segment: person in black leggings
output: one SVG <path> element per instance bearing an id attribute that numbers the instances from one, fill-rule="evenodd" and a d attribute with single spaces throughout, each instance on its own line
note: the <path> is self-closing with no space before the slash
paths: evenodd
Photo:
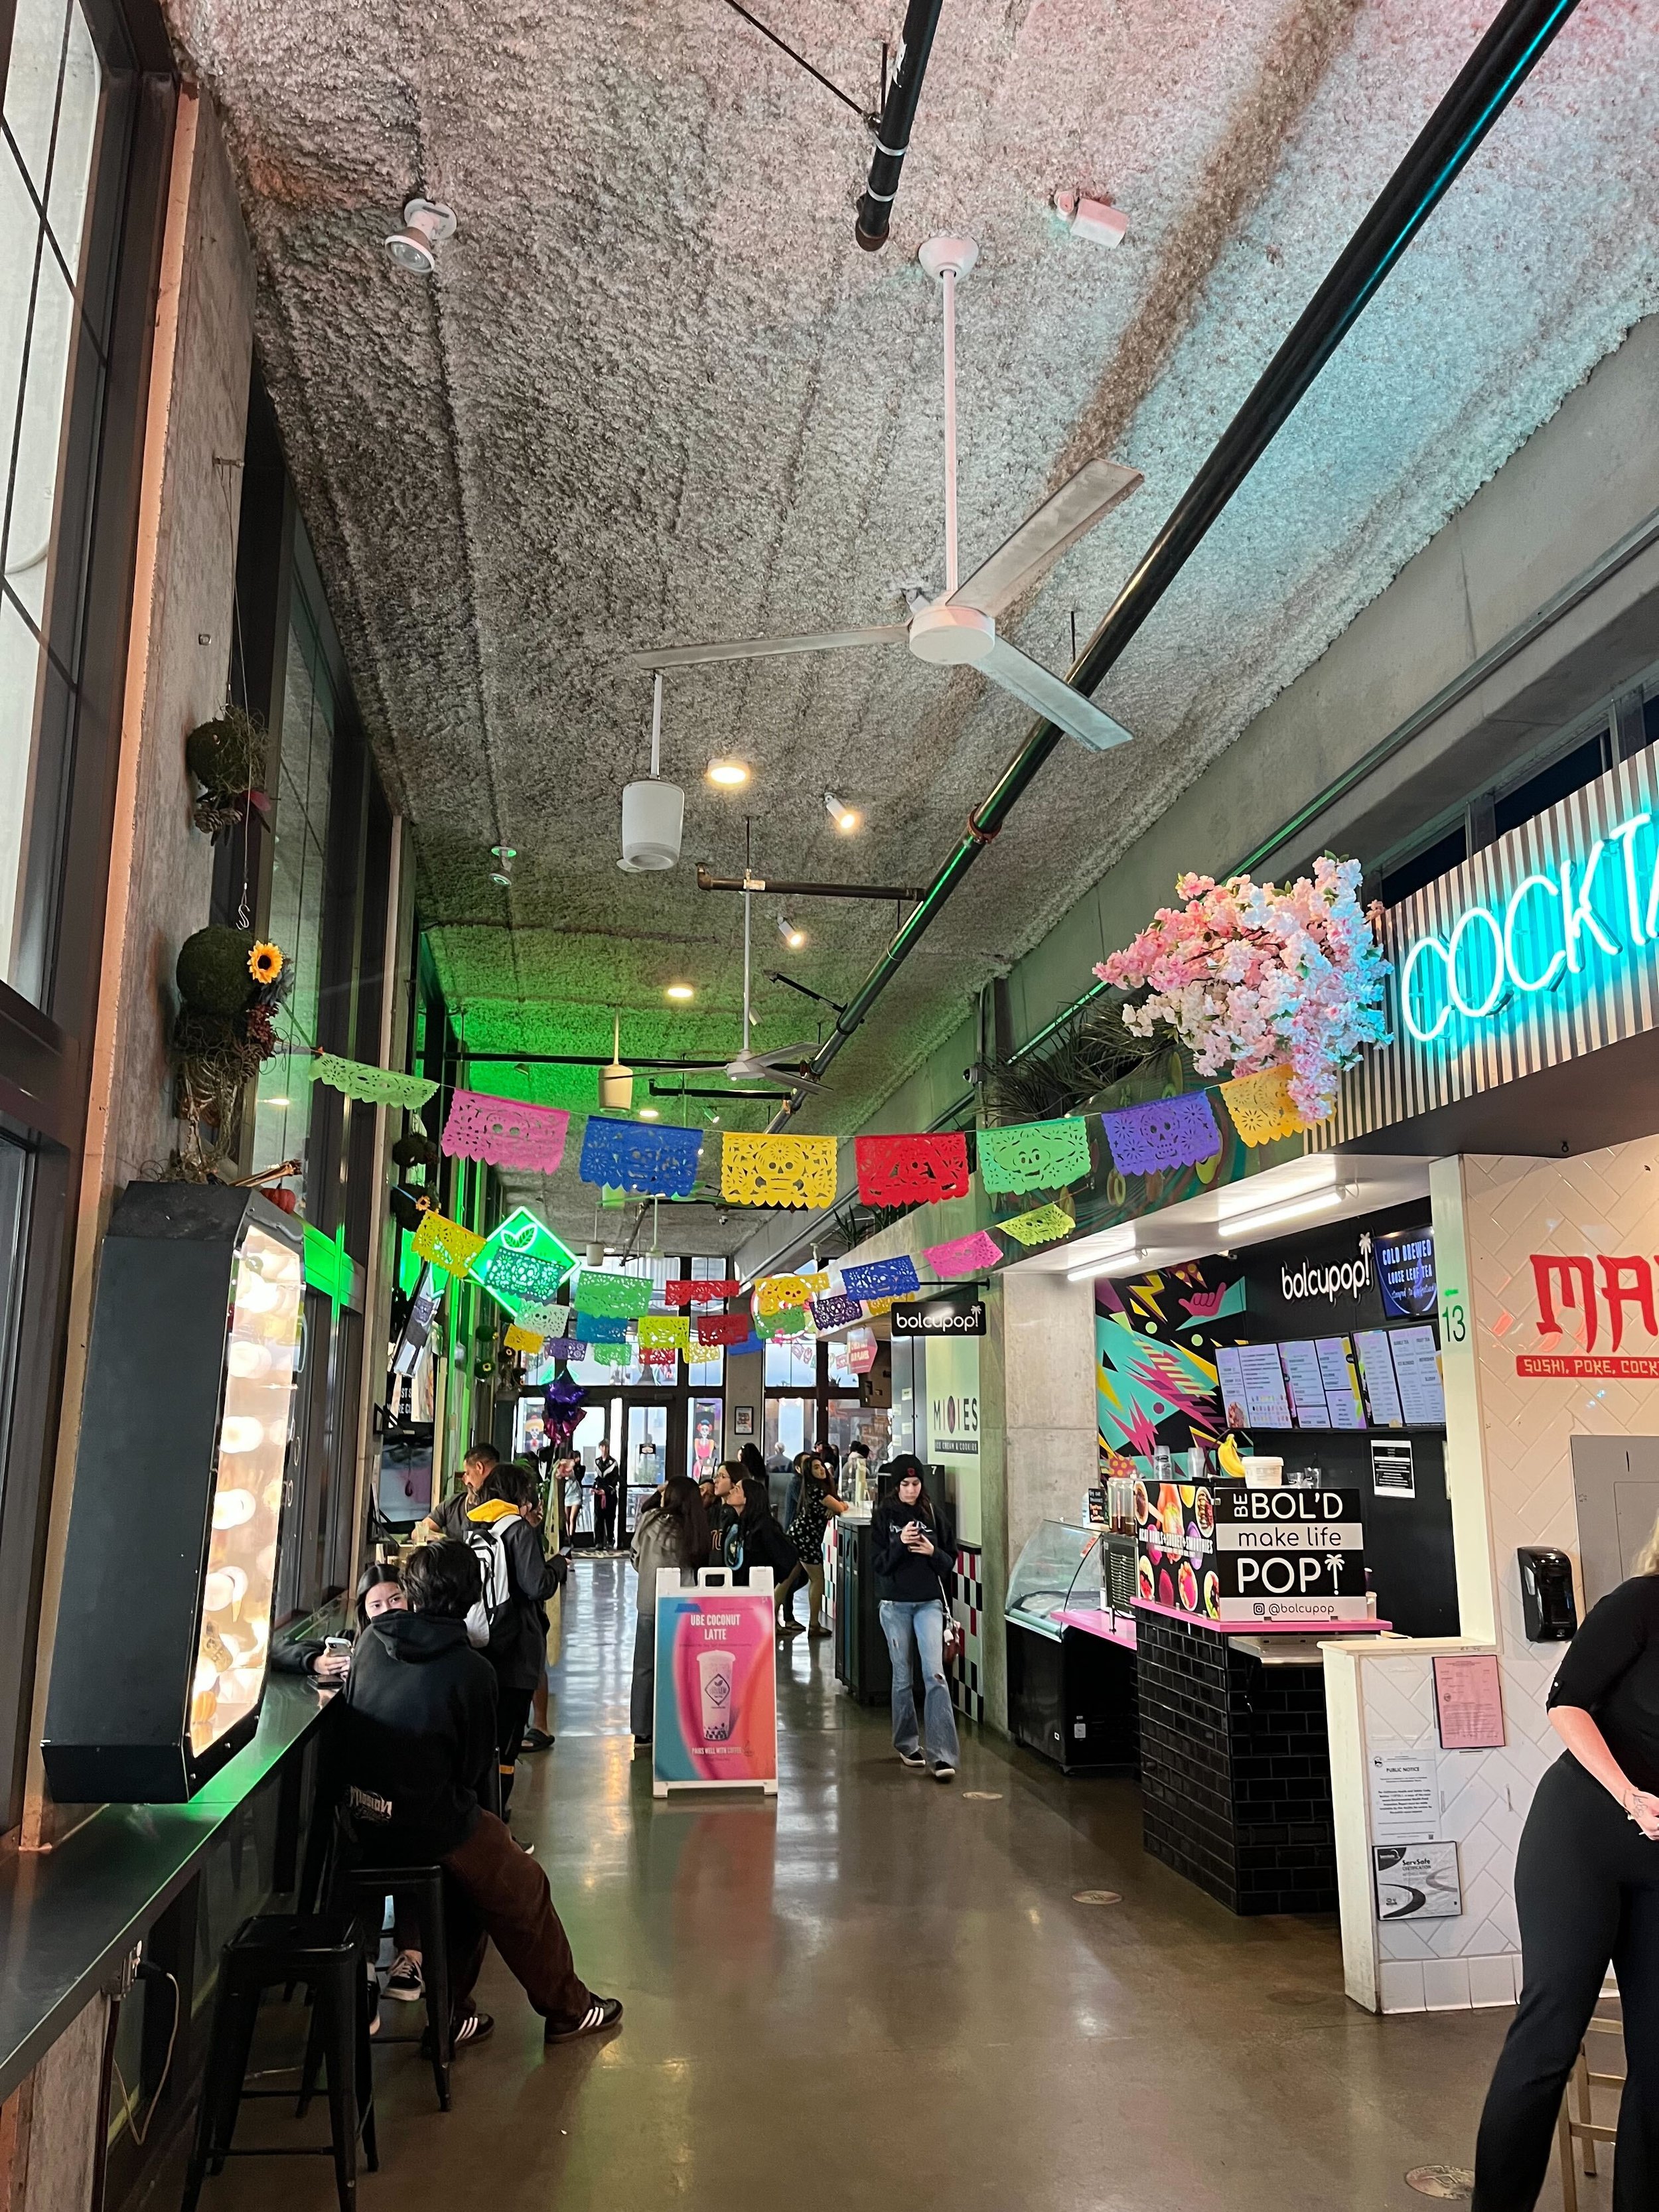
<path id="1" fill-rule="evenodd" d="M 1472 2212 L 1532 2212 L 1547 2172 L 1565 2087 L 1611 1961 L 1617 1974 L 1628 2075 L 1620 2109 L 1613 2200 L 1614 2212 L 1651 2212 L 1659 2203 L 1659 1528 L 1636 1574 L 1591 1609 L 1566 1654 L 1549 1692 L 1552 1723 L 1567 1751 L 1544 1775 L 1533 1800 L 1517 1853 L 1515 1882 L 1523 1960 L 1522 1995 L 1488 2092 L 1478 2136 Z"/>

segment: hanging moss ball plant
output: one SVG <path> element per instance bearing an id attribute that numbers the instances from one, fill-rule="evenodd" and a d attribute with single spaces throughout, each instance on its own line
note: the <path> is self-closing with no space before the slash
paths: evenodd
<path id="1" fill-rule="evenodd" d="M 252 933 L 220 924 L 200 929 L 184 942 L 178 957 L 174 975 L 184 1006 L 194 1014 L 228 1018 L 246 1011 L 258 987 L 248 964 L 255 944 Z"/>
<path id="2" fill-rule="evenodd" d="M 185 739 L 185 765 L 204 790 L 193 810 L 198 827 L 215 836 L 246 820 L 249 805 L 262 784 L 266 765 L 266 733 L 261 720 L 233 704 L 221 716 L 195 727 Z"/>

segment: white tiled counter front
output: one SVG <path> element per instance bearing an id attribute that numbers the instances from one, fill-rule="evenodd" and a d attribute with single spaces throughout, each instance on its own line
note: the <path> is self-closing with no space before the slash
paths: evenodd
<path id="1" fill-rule="evenodd" d="M 1536 1780 L 1556 1748 L 1541 1710 L 1519 1684 L 1504 1681 L 1507 1745 L 1498 1749 L 1463 1752 L 1441 1750 L 1436 1719 L 1432 1662 L 1436 1655 L 1492 1655 L 1492 1644 L 1455 1639 L 1349 1639 L 1323 1646 L 1346 1994 L 1370 2011 L 1391 2014 L 1513 2004 L 1518 1990 L 1520 1956 L 1512 1891 L 1513 1857 Z M 1436 1759 L 1441 1808 L 1435 1839 L 1456 1843 L 1464 1911 L 1458 1917 L 1378 1923 L 1372 1875 L 1370 1759 L 1376 1752 L 1427 1752 Z"/>

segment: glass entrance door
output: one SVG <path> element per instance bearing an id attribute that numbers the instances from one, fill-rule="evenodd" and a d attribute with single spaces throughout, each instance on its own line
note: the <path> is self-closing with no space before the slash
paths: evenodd
<path id="1" fill-rule="evenodd" d="M 639 1398 L 625 1401 L 623 1464 L 626 1480 L 625 1532 L 631 1534 L 645 1501 L 674 1468 L 670 1457 L 670 1406 L 660 1400 Z"/>

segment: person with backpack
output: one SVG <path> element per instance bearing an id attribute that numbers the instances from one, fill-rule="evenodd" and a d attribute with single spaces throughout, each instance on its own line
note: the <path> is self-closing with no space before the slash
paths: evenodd
<path id="1" fill-rule="evenodd" d="M 477 1555 L 465 1540 L 442 1538 L 415 1549 L 401 1576 L 408 1606 L 369 1616 L 355 1647 L 339 1712 L 338 1754 L 345 1790 L 341 1817 L 347 1844 L 376 1865 L 442 1865 L 455 2048 L 461 2051 L 489 2036 L 494 2024 L 471 1998 L 489 1939 L 544 2021 L 544 2041 L 551 2045 L 607 2033 L 623 2019 L 621 2000 L 595 1994 L 580 1978 L 543 1869 L 518 1847 L 489 1807 L 497 1729 L 495 1676 L 470 1638 L 464 1622 L 481 1594 Z"/>
<path id="2" fill-rule="evenodd" d="M 478 1562 L 482 1595 L 478 1607 L 468 1617 L 469 1633 L 482 1632 L 482 1647 L 495 1674 L 501 1815 L 506 1818 L 536 1686 L 544 1678 L 547 1632 L 546 1601 L 566 1582 L 568 1564 L 562 1552 L 545 1553 L 540 1531 L 538 1479 L 530 1469 L 514 1463 L 495 1467 L 483 1484 L 468 1518 L 465 1540 Z"/>
<path id="3" fill-rule="evenodd" d="M 664 1483 L 661 1503 L 642 1511 L 635 1533 L 630 1555 L 637 1575 L 637 1614 L 630 1698 L 630 1723 L 636 1745 L 649 1744 L 653 1732 L 657 1576 L 659 1570 L 678 1569 L 681 1583 L 695 1582 L 696 1571 L 708 1563 L 710 1543 L 708 1526 L 698 1486 L 687 1476 L 674 1476 Z"/>
<path id="4" fill-rule="evenodd" d="M 959 1760 L 958 1738 L 943 1659 L 947 1591 L 955 1551 L 948 1516 L 928 1498 L 920 1461 L 905 1454 L 892 1464 L 899 1478 L 896 1493 L 878 1505 L 872 1522 L 872 1555 L 881 1624 L 890 1653 L 893 1743 L 902 1765 L 916 1770 L 930 1765 L 936 1782 L 951 1781 Z M 912 1680 L 912 1638 L 921 1663 L 925 1691 L 921 1739 L 919 1735 Z"/>

